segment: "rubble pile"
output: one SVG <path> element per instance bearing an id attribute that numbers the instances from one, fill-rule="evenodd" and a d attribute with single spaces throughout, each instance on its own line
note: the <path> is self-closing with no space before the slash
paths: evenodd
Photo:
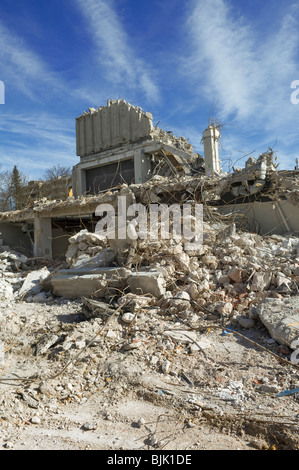
<path id="1" fill-rule="evenodd" d="M 235 225 L 210 224 L 206 222 L 204 228 L 204 242 L 196 251 L 188 254 L 184 249 L 183 243 L 174 239 L 166 240 L 138 240 L 132 260 L 132 267 L 123 271 L 128 286 L 136 293 L 136 282 L 138 281 L 139 294 L 151 294 L 157 301 L 162 302 L 170 308 L 170 312 L 175 312 L 187 318 L 194 305 L 230 318 L 238 318 L 243 325 L 253 325 L 254 316 L 251 307 L 265 298 L 269 297 L 278 299 L 298 294 L 299 266 L 299 238 L 290 235 L 285 237 L 277 235 L 263 236 L 245 232 L 237 232 Z M 92 270 L 102 267 L 116 266 L 116 255 L 109 246 L 109 242 L 101 236 L 83 230 L 70 239 L 70 246 L 65 258 L 71 267 L 79 269 L 88 267 Z M 251 320 L 244 320 L 247 315 Z"/>
<path id="2" fill-rule="evenodd" d="M 19 286 L 19 296 L 8 304 L 0 303 L 0 344 L 4 345 L 5 352 L 0 383 L 1 395 L 1 418 L 5 424 L 0 434 L 0 444 L 11 449 L 21 445 L 23 423 L 34 433 L 33 426 L 50 436 L 52 432 L 60 433 L 80 427 L 84 433 L 101 433 L 112 422 L 121 429 L 132 421 L 141 423 L 135 430 L 135 439 L 140 439 L 144 430 L 144 414 L 136 409 L 136 396 L 143 407 L 148 403 L 159 407 L 149 421 L 154 422 L 163 406 L 184 428 L 196 430 L 199 425 L 220 427 L 222 434 L 239 435 L 244 428 L 244 418 L 249 419 L 255 436 L 263 436 L 268 446 L 272 443 L 281 448 L 298 448 L 298 406 L 296 390 L 299 378 L 298 371 L 289 361 L 292 351 L 289 346 L 294 334 L 280 314 L 279 320 L 282 326 L 277 329 L 270 325 L 272 301 L 278 314 L 285 310 L 287 319 L 297 314 L 298 250 L 299 240 L 295 237 L 262 236 L 238 232 L 234 226 L 221 226 L 206 222 L 204 242 L 197 252 L 187 254 L 179 241 L 169 240 L 158 245 L 142 240 L 137 243 L 131 269 L 117 266 L 115 257 L 105 264 L 115 265 L 104 269 L 120 269 L 127 284 L 113 294 L 100 299 L 95 295 L 68 300 L 43 290 L 55 278 L 52 270 L 45 267 L 28 273 Z M 76 273 L 77 278 L 101 269 L 95 262 L 103 252 L 112 251 L 107 240 L 84 230 L 71 237 L 67 256 L 68 268 L 63 270 Z M 159 433 L 157 426 L 148 447 L 154 449 L 182 445 L 180 432 L 176 433 L 170 445 L 165 439 L 166 433 Z M 133 406 L 136 414 L 133 419 L 118 414 L 117 408 L 122 402 L 126 410 Z M 82 410 L 82 422 L 72 421 L 72 406 Z M 235 333 L 250 333 L 250 343 L 241 343 Z M 129 444 L 127 435 L 122 435 L 124 449 L 136 447 L 136 442 Z M 287 364 L 279 363 L 270 353 L 286 360 Z M 242 437 L 244 446 L 252 442 L 251 437 Z M 294 395 L 278 398 L 286 390 Z M 262 299 L 267 300 L 265 309 L 261 311 Z M 93 421 L 86 423 L 86 410 Z M 142 260 L 142 265 L 137 272 L 137 260 Z M 69 415 L 58 417 L 62 409 Z M 281 340 L 287 333 L 288 343 Z M 280 418 L 275 415 L 274 409 L 279 410 Z M 69 449 L 71 444 L 65 441 L 64 446 Z M 230 426 L 231 418 L 234 424 L 234 432 Z M 257 438 L 253 447 L 260 444 Z"/>
<path id="3" fill-rule="evenodd" d="M 12 250 L 7 245 L 3 245 L 3 242 L 0 238 L 0 297 L 1 301 L 3 301 L 14 298 L 22 284 L 22 271 L 27 269 L 27 257 Z"/>
<path id="4" fill-rule="evenodd" d="M 278 447 L 298 449 L 298 366 L 290 359 L 298 356 L 298 323 L 299 237 L 295 234 L 263 236 L 240 230 L 237 223 L 219 216 L 217 210 L 206 211 L 203 229 L 203 243 L 189 251 L 185 249 L 184 239 L 173 237 L 166 239 L 139 238 L 135 240 L 112 240 L 84 229 L 70 237 L 64 262 L 55 269 L 51 266 L 28 270 L 28 261 L 5 247 L 0 254 L 3 264 L 1 283 L 7 287 L 0 308 L 0 349 L 4 344 L 5 358 L 0 385 L 2 418 L 6 425 L 0 437 L 0 442 L 13 447 L 18 443 L 14 427 L 33 426 L 52 431 L 58 422 L 61 432 L 68 431 L 79 424 L 59 415 L 61 409 L 74 410 L 73 406 L 85 407 L 80 428 L 85 433 L 94 433 L 107 428 L 107 423 L 117 423 L 122 431 L 126 423 L 137 422 L 138 439 L 142 439 L 145 427 L 143 414 L 136 411 L 133 421 L 118 415 L 117 408 L 121 402 L 126 409 L 146 402 L 159 407 L 149 421 L 154 422 L 162 407 L 187 429 L 198 431 L 199 426 L 220 429 L 222 433 L 244 437 L 243 445 L 248 445 L 250 433 Z M 154 184 L 135 189 L 145 201 L 151 193 L 162 201 L 167 187 L 157 177 Z M 167 448 L 168 442 L 156 431 L 147 443 L 149 449 Z M 181 197 L 185 197 L 186 185 L 173 181 Z M 182 445 L 178 432 L 171 443 L 178 449 Z M 95 419 L 86 423 L 86 411 Z M 122 448 L 133 448 L 127 443 L 125 435 Z"/>
<path id="5" fill-rule="evenodd" d="M 24 255 L 18 253 L 11 249 L 8 245 L 3 245 L 3 242 L 0 238 L 0 272 L 4 273 L 5 272 L 18 272 L 22 270 L 26 269 L 27 263 L 27 257 Z"/>
<path id="6" fill-rule="evenodd" d="M 177 148 L 191 153 L 193 151 L 193 147 L 192 144 L 190 144 L 189 140 L 182 136 L 180 137 L 175 136 L 171 131 L 166 131 L 157 127 L 155 127 L 151 133 L 152 139 L 160 141 L 168 145 L 171 145 Z"/>
<path id="7" fill-rule="evenodd" d="M 69 238 L 69 247 L 66 253 L 65 257 L 67 262 L 69 266 L 75 266 L 84 260 L 85 261 L 97 255 L 102 252 L 103 248 L 106 248 L 107 244 L 107 238 L 94 233 L 90 233 L 85 229 Z"/>
<path id="8" fill-rule="evenodd" d="M 0 384 L 10 384 L 1 393 L 1 418 L 4 422 L 0 434 L 0 444 L 14 448 L 27 441 L 21 432 L 40 432 L 39 439 L 61 435 L 60 445 L 71 447 L 71 441 L 63 441 L 67 431 L 78 432 L 85 425 L 84 432 L 92 432 L 92 436 L 101 436 L 93 445 L 103 449 L 102 439 L 112 422 L 119 426 L 123 449 L 141 448 L 145 431 L 144 423 L 154 422 L 163 410 L 180 424 L 186 445 L 186 433 L 190 428 L 201 432 L 200 440 L 189 434 L 189 447 L 197 442 L 199 449 L 203 443 L 202 430 L 207 426 L 222 428 L 222 434 L 239 435 L 242 429 L 243 444 L 248 446 L 251 440 L 244 432 L 249 418 L 257 443 L 263 436 L 268 446 L 274 442 L 277 447 L 298 448 L 298 399 L 295 394 L 291 397 L 277 398 L 278 393 L 290 390 L 298 384 L 298 371 L 274 359 L 267 352 L 282 353 L 277 342 L 273 342 L 263 327 L 252 328 L 251 340 L 256 339 L 267 351 L 251 348 L 218 322 L 213 322 L 209 315 L 192 313 L 186 322 L 181 314 L 188 307 L 189 296 L 182 290 L 177 303 L 173 297 L 170 310 L 156 304 L 152 305 L 150 297 L 127 293 L 111 304 L 93 299 L 72 300 L 62 304 L 39 304 L 35 310 L 29 302 L 18 303 L 18 315 L 11 309 L 0 308 L 1 329 L 0 340 L 5 346 L 5 361 Z M 153 443 L 148 444 L 150 449 L 165 448 L 170 431 L 162 434 L 156 426 Z M 139 420 L 143 422 L 135 429 L 135 440 L 131 445 L 124 430 L 125 425 L 132 427 Z M 157 406 L 155 413 L 145 421 L 142 406 L 146 409 L 147 403 Z M 181 448 L 181 431 L 176 433 L 169 445 Z M 121 403 L 125 410 L 135 409 L 133 417 L 120 415 L 117 410 Z M 14 387 L 11 377 L 20 380 Z M 92 419 L 92 427 L 85 424 Z M 230 429 L 232 419 L 235 430 Z M 86 442 L 87 434 L 81 437 Z M 290 353 L 283 351 L 283 357 Z M 31 379 L 22 381 L 22 377 Z"/>
<path id="9" fill-rule="evenodd" d="M 227 325 L 244 329 L 252 329 L 259 328 L 262 322 L 267 328 L 269 324 L 259 313 L 261 304 L 269 299 L 277 302 L 282 315 L 279 321 L 285 322 L 285 317 L 294 327 L 283 329 L 279 343 L 290 347 L 298 332 L 296 326 L 297 317 L 294 312 L 288 313 L 287 299 L 294 299 L 295 305 L 298 298 L 299 264 L 299 238 L 293 235 L 283 236 L 277 235 L 261 236 L 256 234 L 237 230 L 235 224 L 226 224 L 214 222 L 204 222 L 204 242 L 191 252 L 185 251 L 183 241 L 173 238 L 165 240 L 138 239 L 133 248 L 130 266 L 119 265 L 114 240 L 111 247 L 107 238 L 83 230 L 70 238 L 70 246 L 65 256 L 70 268 L 59 271 L 51 278 L 55 295 L 76 299 L 86 296 L 95 299 L 103 299 L 103 302 L 115 303 L 133 315 L 144 308 L 161 309 L 173 321 L 191 321 L 195 324 L 202 321 L 204 313 L 207 320 L 215 320 Z M 272 324 L 268 331 L 277 339 L 277 333 Z"/>

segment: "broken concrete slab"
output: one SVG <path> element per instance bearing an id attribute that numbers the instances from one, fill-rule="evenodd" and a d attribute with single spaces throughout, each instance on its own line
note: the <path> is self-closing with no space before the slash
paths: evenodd
<path id="1" fill-rule="evenodd" d="M 77 269 L 66 269 L 56 272 L 51 279 L 51 283 L 54 295 L 72 299 L 70 298 L 92 297 L 103 297 L 117 289 L 123 289 L 127 271 L 123 268 L 119 268 L 107 267 L 105 268 L 99 268 L 91 271 L 82 269 L 79 273 Z"/>
<path id="2" fill-rule="evenodd" d="M 127 283 L 132 293 L 141 294 L 148 294 L 158 298 L 162 297 L 166 293 L 165 281 L 159 272 L 154 271 L 152 272 L 141 272 L 133 273 L 127 277 Z"/>
<path id="3" fill-rule="evenodd" d="M 87 319 L 98 318 L 102 318 L 105 320 L 111 315 L 115 313 L 115 309 L 109 307 L 107 303 L 94 300 L 95 299 L 84 298 L 83 296 L 82 301 L 82 302 L 84 306 L 83 314 Z"/>
<path id="4" fill-rule="evenodd" d="M 284 299 L 276 299 L 266 298 L 257 308 L 257 313 L 261 321 L 268 330 L 272 338 L 276 340 L 279 343 L 291 347 L 293 341 L 299 338 L 299 295 Z"/>
<path id="5" fill-rule="evenodd" d="M 180 329 L 181 330 L 168 330 L 164 331 L 164 335 L 169 337 L 173 340 L 180 343 L 184 344 L 188 344 L 193 342 L 197 343 L 198 342 L 198 338 L 196 333 L 188 330 L 184 330 Z"/>
<path id="6" fill-rule="evenodd" d="M 58 275 L 52 278 L 51 282 L 53 290 L 54 295 L 63 297 L 68 299 L 84 297 L 88 297 L 94 295 L 97 297 L 104 297 L 106 293 L 107 282 L 102 275 L 85 274 L 79 275 L 65 275 L 61 274 L 63 275 Z"/>
<path id="7" fill-rule="evenodd" d="M 42 288 L 42 284 L 49 278 L 51 274 L 47 267 L 42 268 L 42 269 L 28 273 L 22 286 L 19 292 L 19 296 L 20 298 L 28 294 L 29 295 L 36 295 L 40 293 Z"/>
<path id="8" fill-rule="evenodd" d="M 59 338 L 59 336 L 55 334 L 49 333 L 48 332 L 41 340 L 40 339 L 36 345 L 36 349 L 35 354 L 37 355 L 41 355 L 48 351 L 49 348 L 58 342 Z"/>
<path id="9" fill-rule="evenodd" d="M 79 256 L 75 263 L 73 263 L 72 268 L 77 270 L 88 269 L 90 270 L 99 268 L 100 267 L 109 267 L 116 257 L 116 253 L 110 249 L 104 249 L 99 253 L 92 257 L 84 255 Z"/>

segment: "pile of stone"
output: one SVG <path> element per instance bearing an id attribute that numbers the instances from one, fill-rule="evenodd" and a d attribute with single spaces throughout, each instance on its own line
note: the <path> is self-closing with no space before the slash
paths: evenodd
<path id="1" fill-rule="evenodd" d="M 150 269 L 159 271 L 163 274 L 168 285 L 168 290 L 175 295 L 181 291 L 187 292 L 193 300 L 203 305 L 211 303 L 219 309 L 218 300 L 236 299 L 247 296 L 252 301 L 270 297 L 292 296 L 298 294 L 299 268 L 299 238 L 288 236 L 284 237 L 276 235 L 264 237 L 255 234 L 244 232 L 237 233 L 234 226 L 227 227 L 205 224 L 204 231 L 204 243 L 199 248 L 196 253 L 188 254 L 181 243 L 169 243 L 159 248 L 157 243 L 152 244 L 141 241 L 136 251 L 135 266 L 141 265 L 145 258 Z"/>
<path id="2" fill-rule="evenodd" d="M 107 238 L 98 234 L 89 232 L 88 230 L 84 229 L 72 236 L 69 240 L 69 247 L 66 253 L 66 261 L 69 266 L 73 268 L 79 268 L 84 266 L 90 262 L 100 265 L 100 258 L 103 257 L 103 250 L 106 254 L 107 242 Z"/>
<path id="3" fill-rule="evenodd" d="M 71 298 L 89 297 L 98 298 L 108 301 L 112 298 L 122 303 L 130 293 L 147 299 L 153 309 L 158 306 L 171 315 L 184 321 L 188 320 L 200 312 L 208 312 L 212 317 L 224 319 L 229 322 L 236 322 L 243 328 L 253 328 L 259 318 L 256 307 L 266 299 L 281 300 L 298 297 L 299 269 L 299 238 L 292 235 L 283 236 L 279 235 L 261 236 L 253 233 L 238 231 L 235 224 L 226 224 L 217 221 L 204 223 L 203 243 L 191 252 L 186 251 L 183 240 L 172 238 L 165 240 L 137 239 L 133 249 L 130 267 L 119 265 L 118 260 L 117 240 L 113 240 L 113 249 L 105 237 L 83 230 L 72 237 L 66 256 L 69 267 L 52 278 L 54 294 Z"/>
<path id="4" fill-rule="evenodd" d="M 204 311 L 237 323 L 243 328 L 253 328 L 259 317 L 256 308 L 264 299 L 282 300 L 298 296 L 299 268 L 299 238 L 291 235 L 287 236 L 273 235 L 267 236 L 237 231 L 235 225 L 211 224 L 204 222 L 204 240 L 202 245 L 192 252 L 185 251 L 183 242 L 176 240 L 137 240 L 130 270 L 118 266 L 114 251 L 109 246 L 109 242 L 98 235 L 82 231 L 70 239 L 70 247 L 67 253 L 67 259 L 77 276 L 67 279 L 74 285 L 73 296 L 68 286 L 68 297 L 79 297 L 80 287 L 77 274 L 82 270 L 81 282 L 84 294 L 105 299 L 112 295 L 109 283 L 118 289 L 112 293 L 118 297 L 120 302 L 126 299 L 130 291 L 133 295 L 146 296 L 152 307 L 158 305 L 170 314 L 187 321 L 196 313 Z M 89 288 L 96 279 L 97 293 L 87 292 L 83 282 L 87 270 L 95 275 L 87 279 Z M 116 285 L 114 280 L 107 279 L 108 269 L 123 282 Z M 104 273 L 100 275 L 99 269 L 104 269 Z M 60 292 L 59 296 L 64 292 L 62 287 Z"/>
<path id="5" fill-rule="evenodd" d="M 131 269 L 123 273 L 132 292 L 142 294 L 149 294 L 158 299 L 165 298 L 175 309 L 182 295 L 184 308 L 176 308 L 183 311 L 186 317 L 186 304 L 194 302 L 220 314 L 227 315 L 240 313 L 252 304 L 268 297 L 279 298 L 298 294 L 299 268 L 299 237 L 273 235 L 263 237 L 259 235 L 246 232 L 237 232 L 235 225 L 227 226 L 204 223 L 204 242 L 194 253 L 185 252 L 183 243 L 174 239 L 166 240 L 137 240 Z M 96 270 L 103 267 L 117 267 L 115 252 L 109 245 L 109 241 L 102 236 L 83 230 L 70 238 L 70 245 L 66 255 L 67 262 L 72 270 Z M 172 303 L 171 298 L 175 298 Z"/>
<path id="6" fill-rule="evenodd" d="M 0 301 L 9 300 L 14 298 L 22 282 L 21 278 L 22 274 L 22 270 L 26 269 L 27 265 L 27 257 L 12 250 L 9 246 L 3 244 L 3 242 L 0 238 L 0 276 L 1 274 L 0 283 Z"/>
<path id="7" fill-rule="evenodd" d="M 193 152 L 193 148 L 192 144 L 190 144 L 189 140 L 182 136 L 180 137 L 175 136 L 172 132 L 165 131 L 157 127 L 155 127 L 152 132 L 151 134 L 154 139 L 161 141 L 166 144 L 168 145 L 172 145 L 178 148 L 187 152 Z"/>
<path id="8" fill-rule="evenodd" d="M 12 250 L 9 246 L 3 245 L 3 240 L 0 239 L 0 272 L 17 272 L 23 269 L 26 269 L 27 261 L 27 257 Z"/>

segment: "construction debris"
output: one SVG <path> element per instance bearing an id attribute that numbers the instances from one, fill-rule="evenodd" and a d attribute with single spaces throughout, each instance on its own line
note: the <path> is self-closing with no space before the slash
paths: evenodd
<path id="1" fill-rule="evenodd" d="M 69 237 L 64 259 L 42 261 L 29 259 L 5 246 L 0 249 L 0 296 L 0 344 L 5 357 L 0 383 L 1 419 L 6 423 L 0 434 L 0 444 L 6 448 L 21 447 L 18 431 L 26 423 L 31 444 L 35 442 L 31 424 L 37 428 L 47 443 L 53 439 L 43 435 L 45 428 L 50 435 L 59 421 L 60 431 L 78 430 L 94 438 L 89 441 L 90 448 L 173 448 L 180 449 L 209 446 L 196 438 L 199 432 L 202 440 L 215 431 L 213 444 L 216 448 L 230 437 L 228 448 L 253 448 L 252 438 L 263 439 L 268 447 L 298 449 L 298 364 L 293 359 L 298 347 L 299 232 L 286 229 L 290 222 L 282 217 L 285 233 L 258 233 L 246 229 L 242 214 L 222 212 L 221 206 L 234 200 L 266 197 L 274 205 L 281 200 L 295 203 L 299 184 L 289 185 L 290 175 L 279 175 L 273 161 L 273 153 L 269 150 L 256 161 L 251 158 L 244 169 L 229 175 L 215 173 L 212 178 L 204 174 L 167 177 L 161 172 L 142 184 L 123 185 L 115 190 L 92 196 L 57 202 L 42 199 L 23 211 L 2 214 L 2 222 L 57 218 Z M 82 214 L 94 214 L 99 204 L 110 204 L 118 213 L 117 198 L 125 193 L 127 202 L 139 204 L 169 204 L 197 201 L 203 205 L 203 241 L 192 250 L 185 250 L 185 237 L 153 238 L 154 225 L 147 237 L 117 239 L 100 234 L 82 224 L 70 229 L 63 218 L 66 212 L 79 219 Z M 190 152 L 187 141 L 163 134 L 156 128 L 151 128 L 151 141 L 162 140 Z M 77 406 L 83 411 L 79 418 L 72 419 Z M 72 448 L 78 445 L 63 440 L 63 448 Z M 131 230 L 136 228 L 129 216 L 127 222 Z M 112 442 L 120 428 L 121 438 Z M 151 116 L 142 115 L 147 125 Z M 89 113 L 95 119 L 99 109 Z M 175 163 L 168 154 L 168 163 Z M 99 443 L 94 441 L 99 432 Z"/>
<path id="2" fill-rule="evenodd" d="M 284 299 L 265 299 L 258 307 L 257 312 L 260 319 L 270 332 L 272 338 L 276 340 L 279 343 L 291 347 L 292 343 L 299 338 L 299 312 L 298 308 L 299 304 L 297 296 Z"/>

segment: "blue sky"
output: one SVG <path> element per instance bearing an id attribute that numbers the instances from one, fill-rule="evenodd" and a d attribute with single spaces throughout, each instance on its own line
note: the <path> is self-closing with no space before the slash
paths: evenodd
<path id="1" fill-rule="evenodd" d="M 201 142 L 202 133 L 212 115 L 223 124 L 221 143 L 221 158 L 225 170 L 245 163 L 247 153 L 256 157 L 271 147 L 275 152 L 281 169 L 293 168 L 299 153 L 299 105 L 291 103 L 291 83 L 299 78 L 299 2 L 271 0 L 147 0 L 48 0 L 0 0 L 0 80 L 5 84 L 5 104 L 0 104 L 0 170 L 12 169 L 14 164 L 31 179 L 39 179 L 45 170 L 55 165 L 72 166 L 79 162 L 75 146 L 75 118 L 90 107 L 106 105 L 107 99 L 123 99 L 153 114 L 155 125 L 190 139 L 196 151 L 203 153 Z"/>

